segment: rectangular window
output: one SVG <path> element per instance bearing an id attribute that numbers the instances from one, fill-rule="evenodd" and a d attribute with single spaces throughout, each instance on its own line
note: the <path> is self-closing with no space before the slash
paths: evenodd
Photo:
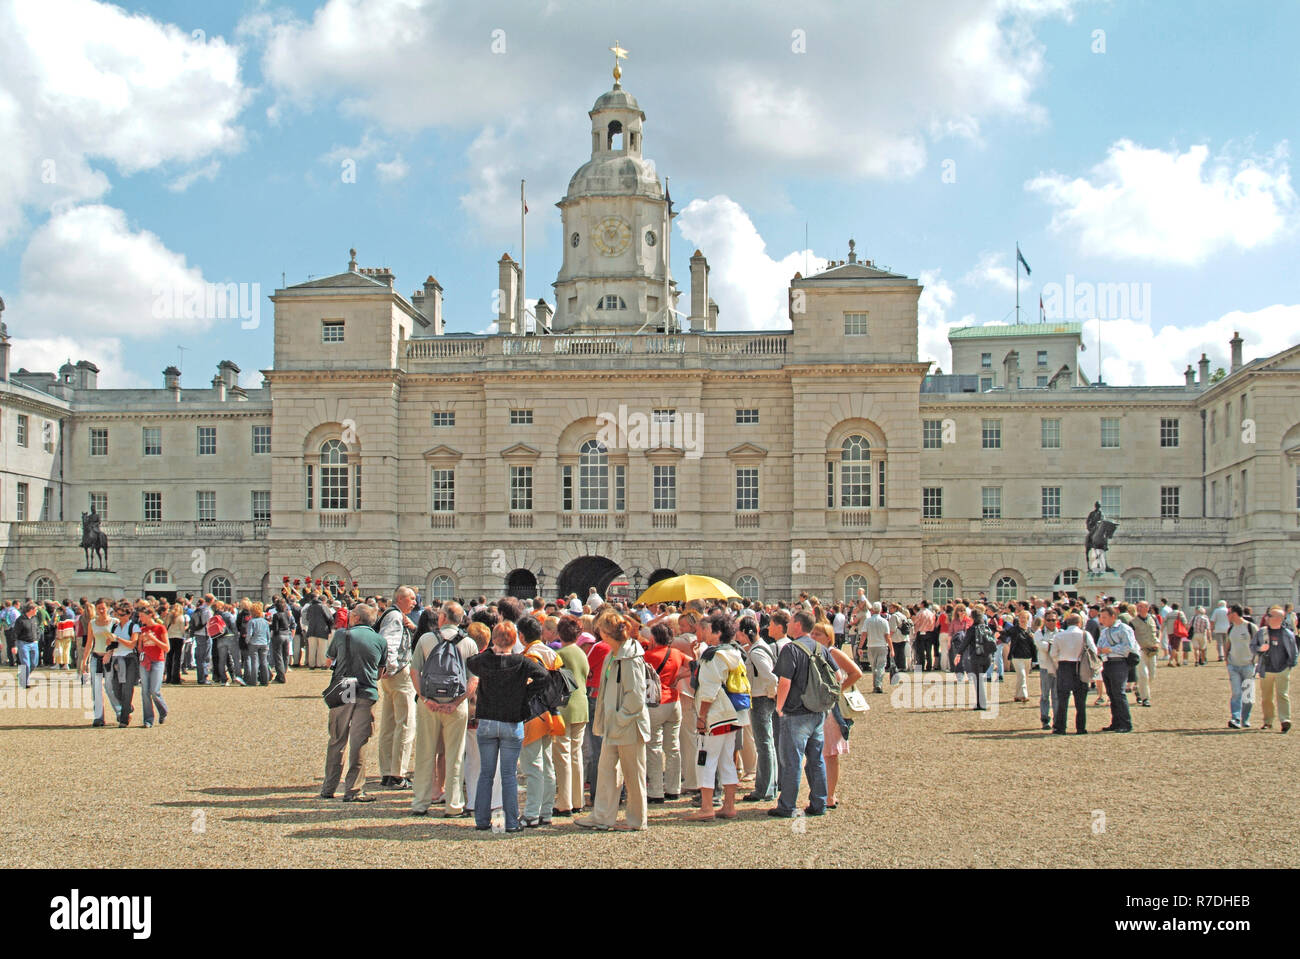
<path id="1" fill-rule="evenodd" d="M 146 427 L 142 429 L 143 437 L 143 455 L 148 456 L 162 456 L 161 428 L 154 428 Z"/>
<path id="2" fill-rule="evenodd" d="M 1225 476 L 1225 518 L 1231 518 L 1234 512 L 1233 489 L 1233 476 L 1230 474 Z"/>
<path id="3" fill-rule="evenodd" d="M 1247 470 L 1243 469 L 1240 474 L 1241 504 L 1241 513 L 1243 516 L 1248 513 L 1247 492 Z"/>
<path id="4" fill-rule="evenodd" d="M 107 428 L 90 428 L 89 432 L 90 442 L 90 456 L 106 456 L 108 452 L 108 432 Z"/>
<path id="5" fill-rule="evenodd" d="M 756 408 L 738 408 L 735 412 L 735 425 L 759 425 L 759 410 Z"/>
<path id="6" fill-rule="evenodd" d="M 981 493 L 982 503 L 982 519 L 986 520 L 995 519 L 1000 519 L 1002 515 L 1002 487 L 982 487 Z"/>
<path id="7" fill-rule="evenodd" d="M 344 321 L 340 320 L 324 320 L 322 323 L 322 343 L 340 343 L 344 342 Z"/>
<path id="8" fill-rule="evenodd" d="M 923 449 L 942 449 L 942 435 L 943 431 L 942 420 L 936 419 L 923 420 Z"/>
<path id="9" fill-rule="evenodd" d="M 992 353 L 981 353 L 981 367 L 985 369 L 992 369 Z"/>
<path id="10" fill-rule="evenodd" d="M 432 512 L 453 512 L 455 508 L 455 492 L 454 469 L 433 469 L 432 474 Z"/>
<path id="11" fill-rule="evenodd" d="M 455 426 L 455 411 L 434 411 L 432 414 L 431 424 L 433 428 L 450 428 Z"/>
<path id="12" fill-rule="evenodd" d="M 834 509 L 834 480 L 835 468 L 834 463 L 827 461 L 827 468 L 826 486 L 827 496 L 827 501 L 826 505 L 827 509 Z"/>
<path id="13" fill-rule="evenodd" d="M 1180 514 L 1180 487 L 1161 486 L 1160 491 L 1161 518 L 1178 518 Z"/>
<path id="14" fill-rule="evenodd" d="M 885 495 L 886 477 L 885 460 L 877 460 L 877 506 L 881 508 L 885 508 Z"/>
<path id="15" fill-rule="evenodd" d="M 1115 449 L 1120 447 L 1120 419 L 1116 417 L 1102 417 L 1101 422 L 1101 449 Z"/>
<path id="16" fill-rule="evenodd" d="M 994 377 L 980 377 L 980 392 L 986 392 L 992 390 L 994 387 Z"/>
<path id="17" fill-rule="evenodd" d="M 1159 435 L 1160 439 L 1160 446 L 1163 448 L 1175 448 L 1179 446 L 1179 420 L 1176 418 L 1161 418 Z"/>
<path id="18" fill-rule="evenodd" d="M 269 490 L 252 490 L 251 495 L 251 509 L 253 522 L 258 525 L 269 525 L 271 520 L 271 495 Z"/>
<path id="19" fill-rule="evenodd" d="M 871 487 L 872 479 L 870 462 L 867 458 L 854 461 L 841 461 L 840 478 L 840 509 L 854 509 L 869 508 L 871 504 Z"/>
<path id="20" fill-rule="evenodd" d="M 1212 444 L 1217 442 L 1217 428 L 1216 411 L 1210 411 L 1209 418 L 1209 439 Z"/>
<path id="21" fill-rule="evenodd" d="M 922 487 L 922 519 L 938 519 L 943 517 L 943 487 Z"/>
<path id="22" fill-rule="evenodd" d="M 1100 500 L 1102 511 L 1105 516 L 1113 520 L 1119 518 L 1122 512 L 1121 505 L 1121 486 L 1102 486 Z"/>
<path id="23" fill-rule="evenodd" d="M 1041 487 L 1041 516 L 1045 519 L 1059 519 L 1061 515 L 1061 486 Z"/>
<path id="24" fill-rule="evenodd" d="M 1057 418 L 1042 418 L 1041 423 L 1041 448 L 1046 449 L 1061 449 L 1061 420 Z"/>
<path id="25" fill-rule="evenodd" d="M 561 468 L 561 511 L 570 513 L 573 509 L 573 484 L 572 467 L 566 465 Z"/>
<path id="26" fill-rule="evenodd" d="M 162 496 L 161 492 L 143 492 L 143 519 L 147 522 L 157 522 L 162 520 Z"/>
<path id="27" fill-rule="evenodd" d="M 1049 385 L 1049 377 L 1046 375 L 1038 375 L 1036 378 L 1036 386 L 1039 388 L 1047 388 Z"/>
<path id="28" fill-rule="evenodd" d="M 626 467 L 623 465 L 615 465 L 613 468 L 614 490 L 614 511 L 620 513 L 625 510 L 625 497 Z"/>
<path id="29" fill-rule="evenodd" d="M 361 484 L 361 472 L 362 468 L 360 463 L 356 463 L 353 468 L 354 484 L 354 504 L 353 508 L 358 511 L 362 509 Z"/>
<path id="30" fill-rule="evenodd" d="M 677 410 L 673 409 L 654 409 L 652 412 L 652 425 L 672 425 L 676 423 Z"/>
<path id="31" fill-rule="evenodd" d="M 255 455 L 268 454 L 271 452 L 271 426 L 267 425 L 253 425 L 251 434 L 252 442 L 252 453 Z"/>
<path id="32" fill-rule="evenodd" d="M 42 499 L 41 516 L 41 521 L 49 521 L 51 518 L 51 511 L 52 491 L 50 487 L 44 487 Z"/>
<path id="33" fill-rule="evenodd" d="M 16 506 L 16 520 L 19 522 L 27 522 L 27 510 L 29 485 L 26 483 L 17 483 Z"/>
<path id="34" fill-rule="evenodd" d="M 43 450 L 47 453 L 53 453 L 55 449 L 54 424 L 47 420 L 43 422 Z"/>
<path id="35" fill-rule="evenodd" d="M 90 503 L 94 512 L 98 514 L 101 520 L 108 520 L 108 497 L 107 493 L 101 492 L 90 492 Z"/>
<path id="36" fill-rule="evenodd" d="M 17 414 L 17 420 L 16 441 L 18 446 L 26 448 L 28 445 L 28 437 L 29 417 L 25 414 Z"/>
<path id="37" fill-rule="evenodd" d="M 533 507 L 533 475 L 531 466 L 509 466 L 509 472 L 510 494 L 509 507 L 512 511 L 531 511 Z"/>
<path id="38" fill-rule="evenodd" d="M 216 455 L 216 427 L 201 427 L 197 427 L 197 441 L 198 455 Z"/>
<path id="39" fill-rule="evenodd" d="M 859 336 L 860 335 L 867 335 L 868 330 L 867 326 L 868 314 L 865 312 L 846 312 L 844 315 L 844 329 L 845 335 Z"/>
<path id="40" fill-rule="evenodd" d="M 1000 419 L 982 419 L 982 448 L 988 450 L 1002 449 L 1002 423 Z"/>
<path id="41" fill-rule="evenodd" d="M 1295 499 L 1296 509 L 1300 512 L 1300 464 L 1296 468 Z"/>
<path id="42" fill-rule="evenodd" d="M 533 409 L 511 409 L 509 412 L 509 424 L 512 426 L 526 426 L 533 425 Z"/>
<path id="43" fill-rule="evenodd" d="M 197 491 L 196 519 L 201 522 L 212 522 L 216 520 L 216 491 Z"/>
<path id="44" fill-rule="evenodd" d="M 759 471 L 757 467 L 746 467 L 736 469 L 736 511 L 756 511 L 759 507 Z"/>
<path id="45" fill-rule="evenodd" d="M 671 511 L 676 509 L 676 467 L 672 465 L 655 465 L 652 469 L 652 509 Z"/>
<path id="46" fill-rule="evenodd" d="M 1037 350 L 1037 365 L 1040 367 L 1045 367 L 1048 363 L 1048 350 Z"/>
<path id="47" fill-rule="evenodd" d="M 313 503 L 313 467 L 307 464 L 305 477 L 306 495 L 306 509 L 310 510 L 314 508 Z"/>

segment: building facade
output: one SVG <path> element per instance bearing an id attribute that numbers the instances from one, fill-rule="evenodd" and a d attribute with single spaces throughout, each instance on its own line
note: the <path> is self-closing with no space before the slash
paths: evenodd
<path id="1" fill-rule="evenodd" d="M 287 578 L 341 580 L 372 592 L 412 582 L 429 597 L 580 591 L 626 577 L 634 588 L 673 573 L 702 572 L 725 579 L 746 595 L 782 599 L 798 592 L 895 598 L 1009 597 L 1073 588 L 1085 567 L 1083 519 L 1096 500 L 1120 526 L 1109 557 L 1132 599 L 1295 601 L 1300 581 L 1300 346 L 1246 363 L 1237 337 L 1227 378 L 1210 383 L 1207 359 L 1178 386 L 1113 387 L 1090 383 L 1079 370 L 1080 330 L 1074 323 L 953 329 L 953 370 L 939 375 L 917 359 L 919 282 L 860 259 L 851 241 L 846 259 L 789 282 L 790 330 L 720 332 L 703 252 L 691 256 L 688 312 L 669 270 L 672 209 L 644 153 L 645 114 L 618 81 L 591 109 L 591 154 L 560 201 L 565 254 L 551 300 L 525 313 L 520 265 L 501 257 L 497 334 L 447 334 L 440 283 L 431 276 L 407 299 L 387 268 L 359 268 L 354 250 L 341 273 L 275 291 L 274 358 L 259 390 L 238 387 L 238 366 L 223 360 L 210 384 L 187 390 L 170 367 L 159 390 L 100 390 L 87 360 L 53 374 L 10 373 L 7 338 L 0 342 L 0 570 L 4 597 L 67 595 L 83 562 L 80 516 L 93 502 L 110 540 L 109 565 L 127 592 L 210 591 L 224 597 L 267 594 Z"/>

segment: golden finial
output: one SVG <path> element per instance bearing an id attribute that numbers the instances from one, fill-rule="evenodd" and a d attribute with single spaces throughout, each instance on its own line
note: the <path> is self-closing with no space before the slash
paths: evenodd
<path id="1" fill-rule="evenodd" d="M 607 48 L 615 55 L 615 62 L 613 71 L 613 75 L 615 82 L 615 86 L 619 86 L 621 78 L 621 69 L 619 63 L 620 59 L 626 59 L 628 55 L 628 51 L 621 47 L 616 40 L 614 47 Z"/>

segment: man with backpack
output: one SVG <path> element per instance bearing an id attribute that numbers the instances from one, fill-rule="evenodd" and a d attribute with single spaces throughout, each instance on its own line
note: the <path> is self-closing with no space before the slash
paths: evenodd
<path id="1" fill-rule="evenodd" d="M 410 668 L 413 624 L 408 615 L 415 608 L 415 594 L 413 588 L 402 586 L 395 592 L 393 603 L 383 610 L 378 619 L 377 630 L 387 644 L 388 652 L 386 667 L 379 681 L 379 761 L 382 785 L 391 788 L 409 788 L 410 782 L 404 775 L 409 766 L 415 731 L 415 689 Z"/>
<path id="2" fill-rule="evenodd" d="M 477 688 L 478 678 L 470 674 L 464 663 L 479 652 L 477 645 L 460 627 L 465 612 L 457 602 L 447 602 L 440 608 L 437 629 L 424 634 L 411 651 L 410 670 L 418 682 L 414 748 L 414 773 L 411 815 L 426 816 L 433 801 L 436 756 L 440 744 L 445 757 L 445 816 L 451 818 L 468 815 L 464 801 L 463 778 L 465 747 L 469 716 L 468 701 Z"/>
<path id="3" fill-rule="evenodd" d="M 188 628 L 193 640 L 196 677 L 198 685 L 210 685 L 209 671 L 212 660 L 212 643 L 207 634 L 207 622 L 212 613 L 212 604 L 214 600 L 211 594 L 205 594 L 200 600 L 191 617 Z"/>
<path id="4" fill-rule="evenodd" d="M 827 798 L 826 768 L 823 753 L 823 725 L 826 715 L 838 699 L 839 687 L 836 677 L 837 668 L 828 649 L 817 644 L 810 635 L 814 622 L 813 615 L 803 609 L 791 615 L 788 631 L 791 641 L 778 654 L 775 672 L 778 679 L 775 711 L 780 718 L 778 737 L 778 795 L 776 807 L 768 811 L 768 815 L 780 818 L 793 818 L 800 785 L 800 761 L 804 762 L 810 790 L 809 804 L 804 811 L 809 816 L 824 816 Z"/>
<path id="5" fill-rule="evenodd" d="M 325 651 L 333 623 L 333 614 L 324 607 L 319 596 L 313 593 L 308 595 L 306 604 L 303 609 L 302 620 L 308 647 L 307 666 L 311 669 L 325 668 Z"/>
<path id="6" fill-rule="evenodd" d="M 214 600 L 211 613 L 206 626 L 206 634 L 211 641 L 215 650 L 216 676 L 224 686 L 230 686 L 232 681 L 239 686 L 246 686 L 245 682 L 241 675 L 241 656 L 239 646 L 239 637 L 235 629 L 234 615 L 228 611 L 227 604 Z"/>
<path id="7" fill-rule="evenodd" d="M 980 609 L 971 610 L 971 626 L 953 636 L 952 645 L 955 666 L 969 675 L 976 693 L 975 711 L 988 709 L 985 673 L 988 669 L 996 652 L 996 640 Z"/>

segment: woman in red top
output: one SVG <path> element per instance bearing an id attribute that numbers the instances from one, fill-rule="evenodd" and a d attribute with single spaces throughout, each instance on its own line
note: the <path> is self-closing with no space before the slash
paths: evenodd
<path id="1" fill-rule="evenodd" d="M 645 652 L 645 662 L 658 673 L 661 689 L 661 704 L 649 709 L 651 736 L 647 750 L 647 803 L 658 804 L 679 798 L 681 791 L 682 769 L 679 735 L 682 705 L 676 684 L 680 674 L 684 675 L 689 669 L 685 655 L 679 650 L 672 648 L 673 630 L 666 622 L 658 622 L 650 628 L 653 645 Z"/>
<path id="2" fill-rule="evenodd" d="M 136 647 L 141 656 L 140 679 L 143 696 L 144 728 L 152 728 L 154 721 L 154 708 L 156 702 L 159 726 L 164 723 L 169 711 L 161 693 L 161 689 L 169 643 L 167 628 L 158 622 L 152 607 L 141 607 L 138 613 L 140 623 Z"/>
<path id="3" fill-rule="evenodd" d="M 936 628 L 939 634 L 940 652 L 940 668 L 946 671 L 951 670 L 950 655 L 950 650 L 952 627 L 950 614 L 952 609 L 951 605 L 945 605 L 938 618 Z"/>

